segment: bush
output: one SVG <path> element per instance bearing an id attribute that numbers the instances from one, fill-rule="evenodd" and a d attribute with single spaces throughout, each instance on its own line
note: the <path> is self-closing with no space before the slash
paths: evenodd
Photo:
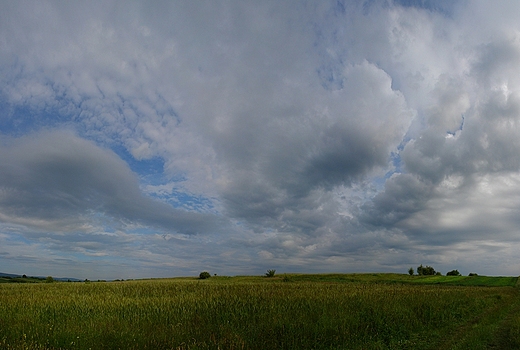
<path id="1" fill-rule="evenodd" d="M 264 275 L 267 277 L 274 277 L 275 275 L 276 270 L 272 269 L 274 270 L 267 270 L 266 274 Z"/>
<path id="2" fill-rule="evenodd" d="M 461 275 L 459 271 L 457 270 L 453 270 L 449 272 L 445 275 L 450 276 L 459 276 Z"/>
<path id="3" fill-rule="evenodd" d="M 199 275 L 199 279 L 207 279 L 211 277 L 210 273 L 206 271 L 202 272 Z"/>
<path id="4" fill-rule="evenodd" d="M 476 273 L 469 273 L 469 276 L 478 276 L 478 274 Z"/>
<path id="5" fill-rule="evenodd" d="M 410 269 L 409 268 L 408 272 L 411 277 L 414 273 L 414 270 L 411 266 Z"/>

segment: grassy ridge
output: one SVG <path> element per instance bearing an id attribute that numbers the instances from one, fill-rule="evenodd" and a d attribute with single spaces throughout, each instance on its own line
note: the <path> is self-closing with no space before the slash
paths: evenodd
<path id="1" fill-rule="evenodd" d="M 510 287 L 451 286 L 446 284 L 466 279 L 441 281 L 404 275 L 378 274 L 332 275 L 290 275 L 273 278 L 251 277 L 213 277 L 207 280 L 181 279 L 93 283 L 0 284 L 0 349 L 112 349 L 116 348 L 133 349 L 151 348 L 156 349 L 395 349 L 479 348 L 482 344 L 502 348 L 517 344 L 520 340 L 519 330 L 520 319 L 516 311 L 519 307 L 519 289 Z M 490 284 L 507 281 L 499 277 L 491 277 L 478 282 Z"/>
<path id="2" fill-rule="evenodd" d="M 471 286 L 476 286 L 513 287 L 517 284 L 518 277 L 503 277 L 481 276 L 417 276 L 417 278 L 413 280 L 413 283 L 426 284 L 439 284 L 448 285 Z"/>
<path id="3" fill-rule="evenodd" d="M 362 273 L 359 274 L 291 274 L 280 276 L 277 278 L 297 282 L 352 283 L 379 283 L 419 284 L 436 284 L 466 286 L 491 286 L 498 287 L 515 286 L 518 281 L 518 277 L 473 276 L 412 276 L 404 274 L 380 273 L 374 273 L 370 274 Z"/>

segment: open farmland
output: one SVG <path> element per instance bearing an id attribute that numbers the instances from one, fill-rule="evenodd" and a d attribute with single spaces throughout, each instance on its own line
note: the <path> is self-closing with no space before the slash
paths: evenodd
<path id="1" fill-rule="evenodd" d="M 390 274 L 331 274 L 327 275 L 286 275 L 272 278 L 258 277 L 212 277 L 206 280 L 186 278 L 128 281 L 121 282 L 0 284 L 0 348 L 5 349 L 282 349 L 491 349 L 520 348 L 520 298 L 517 278 L 501 277 L 425 277 Z"/>

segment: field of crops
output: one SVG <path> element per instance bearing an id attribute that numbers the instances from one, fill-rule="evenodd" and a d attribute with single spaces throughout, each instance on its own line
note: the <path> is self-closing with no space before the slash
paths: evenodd
<path id="1" fill-rule="evenodd" d="M 0 349 L 290 349 L 520 349 L 520 296 L 516 278 L 482 277 L 478 280 L 447 278 L 437 281 L 417 276 L 381 274 L 351 275 L 291 275 L 272 278 L 258 277 L 215 277 L 205 280 L 187 278 L 129 281 L 125 282 L 0 284 Z"/>

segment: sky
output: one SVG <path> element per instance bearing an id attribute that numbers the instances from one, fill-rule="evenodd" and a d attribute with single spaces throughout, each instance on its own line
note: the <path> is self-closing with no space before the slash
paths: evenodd
<path id="1" fill-rule="evenodd" d="M 520 275 L 520 67 L 520 1 L 383 0 L 319 1 L 43 1 L 0 1 L 0 272 L 19 274 L 97 279 L 118 279 L 183 276 L 197 276 L 202 271 L 220 275 L 260 275 L 273 268 L 279 273 L 374 272 L 407 273 L 409 268 L 427 264 L 444 273 L 457 268 L 462 274 Z"/>

